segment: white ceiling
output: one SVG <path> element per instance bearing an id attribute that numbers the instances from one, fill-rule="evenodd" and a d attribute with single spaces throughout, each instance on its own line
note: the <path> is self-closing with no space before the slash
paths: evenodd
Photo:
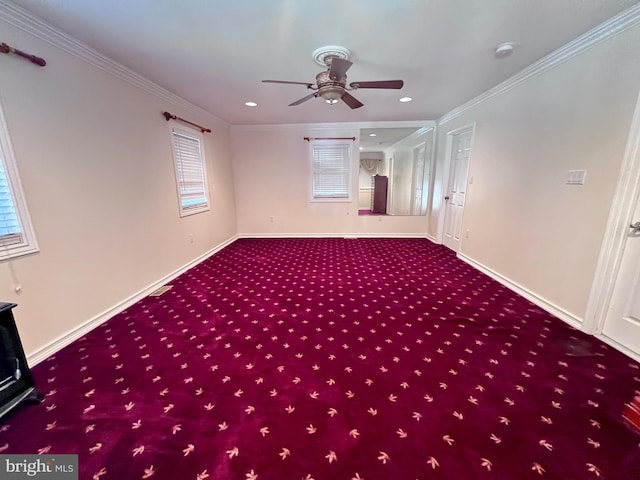
<path id="1" fill-rule="evenodd" d="M 260 124 L 413 120 L 435 119 L 490 88 L 638 1 L 632 0 L 148 0 L 12 0 L 17 4 L 54 26 L 163 87 L 232 124 Z M 326 45 L 339 45 L 350 49 L 353 65 L 348 73 L 348 82 L 359 81 L 404 79 L 403 90 L 359 90 L 351 93 L 366 105 L 353 111 L 344 104 L 330 105 L 317 98 L 292 108 L 286 105 L 310 93 L 303 85 L 263 84 L 260 80 L 269 79 L 311 82 L 322 69 L 312 59 L 313 50 Z M 512 41 L 516 47 L 512 55 L 500 60 L 493 55 L 496 45 Z M 397 101 L 404 95 L 415 99 L 408 104 Z M 252 109 L 243 105 L 249 99 L 260 105 Z"/>
<path id="2" fill-rule="evenodd" d="M 369 152 L 381 152 L 417 131 L 420 127 L 407 127 L 403 128 L 364 128 L 360 130 L 360 151 Z"/>

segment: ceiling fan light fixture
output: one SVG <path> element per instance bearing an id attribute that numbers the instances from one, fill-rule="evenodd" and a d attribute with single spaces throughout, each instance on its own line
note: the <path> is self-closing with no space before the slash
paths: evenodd
<path id="1" fill-rule="evenodd" d="M 324 86 L 326 87 L 321 87 L 319 91 L 319 95 L 329 103 L 333 104 L 337 102 L 344 94 L 344 88 L 339 86 Z"/>

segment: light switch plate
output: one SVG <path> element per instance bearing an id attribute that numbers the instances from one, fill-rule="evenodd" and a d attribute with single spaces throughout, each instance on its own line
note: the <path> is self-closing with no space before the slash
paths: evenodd
<path id="1" fill-rule="evenodd" d="M 566 184 L 571 185 L 584 185 L 586 176 L 586 170 L 569 170 L 567 177 Z"/>

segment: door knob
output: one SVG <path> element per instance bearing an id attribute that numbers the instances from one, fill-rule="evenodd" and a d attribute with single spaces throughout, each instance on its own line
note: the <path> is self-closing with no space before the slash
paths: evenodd
<path id="1" fill-rule="evenodd" d="M 447 201 L 451 198 L 449 196 L 445 196 L 444 199 L 445 200 Z"/>
<path id="2" fill-rule="evenodd" d="M 639 221 L 630 225 L 630 228 L 636 231 L 640 232 L 640 221 Z"/>

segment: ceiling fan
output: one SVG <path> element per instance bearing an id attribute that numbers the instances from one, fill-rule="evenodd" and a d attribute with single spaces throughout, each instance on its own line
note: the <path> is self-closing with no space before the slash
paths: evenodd
<path id="1" fill-rule="evenodd" d="M 347 78 L 346 73 L 353 63 L 347 59 L 348 51 L 341 47 L 325 47 L 325 49 L 318 49 L 314 54 L 317 63 L 326 65 L 328 69 L 316 75 L 316 83 L 273 80 L 263 80 L 262 83 L 272 83 L 305 85 L 307 89 L 313 90 L 314 92 L 293 102 L 289 106 L 299 105 L 315 97 L 320 97 L 330 104 L 334 104 L 341 100 L 345 102 L 351 109 L 362 107 L 362 103 L 348 92 L 362 88 L 385 89 L 401 89 L 404 84 L 403 80 L 352 82 L 347 87 Z"/>

